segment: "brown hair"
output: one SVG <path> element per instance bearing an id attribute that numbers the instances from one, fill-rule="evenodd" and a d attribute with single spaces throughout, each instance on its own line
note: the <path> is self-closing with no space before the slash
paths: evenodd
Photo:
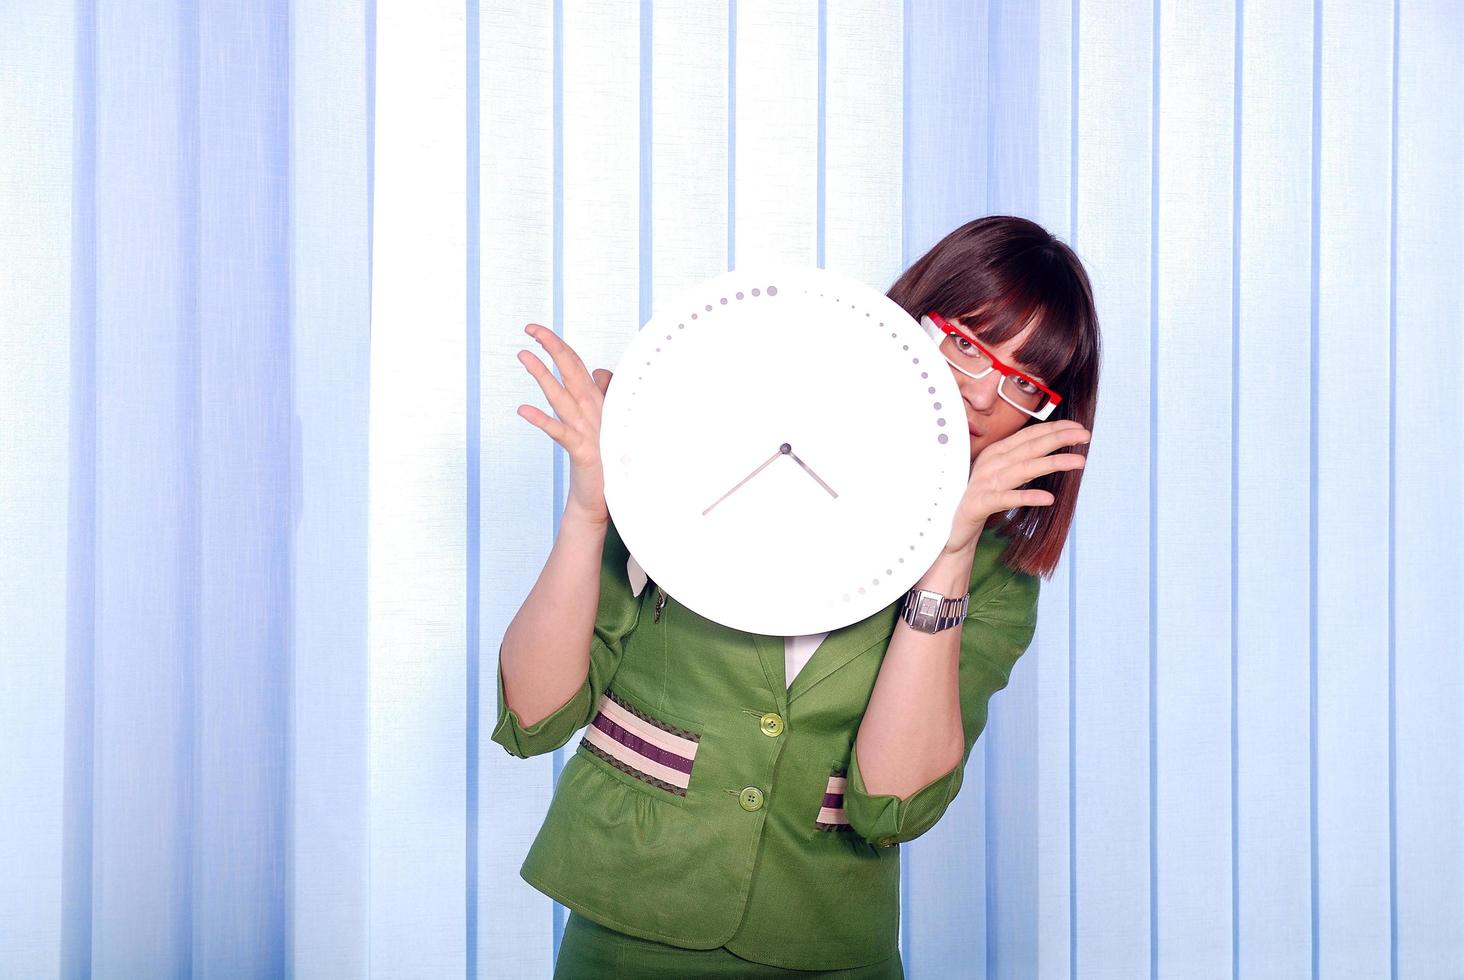
<path id="1" fill-rule="evenodd" d="M 972 318 L 976 338 L 1000 345 L 1035 321 L 1037 325 L 1015 356 L 1063 397 L 1047 422 L 1072 418 L 1091 432 L 1095 413 L 1101 352 L 1099 326 L 1089 278 L 1073 250 L 1033 221 L 1015 216 L 995 215 L 975 219 L 953 230 L 899 276 L 886 294 L 916 320 L 932 310 L 947 317 Z M 1050 579 L 1059 561 L 1073 515 L 1084 469 L 1043 474 L 1022 487 L 1049 491 L 1055 498 L 1051 505 L 1024 506 L 993 516 L 987 524 L 1009 540 L 1001 561 L 1011 568 Z M 1059 452 L 1087 455 L 1087 443 L 1060 447 Z"/>

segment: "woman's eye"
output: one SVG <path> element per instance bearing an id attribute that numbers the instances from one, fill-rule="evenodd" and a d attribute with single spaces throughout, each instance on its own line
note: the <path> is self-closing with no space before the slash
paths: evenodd
<path id="1" fill-rule="evenodd" d="M 1035 384 L 1024 378 L 1015 378 L 1013 379 L 1017 384 L 1018 388 L 1023 392 L 1027 394 L 1036 394 L 1040 390 Z"/>

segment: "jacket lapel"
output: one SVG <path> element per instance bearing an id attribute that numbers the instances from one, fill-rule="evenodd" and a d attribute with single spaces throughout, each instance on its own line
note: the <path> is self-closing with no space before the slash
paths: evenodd
<path id="1" fill-rule="evenodd" d="M 895 630 L 903 600 L 902 598 L 863 620 L 830 632 L 796 676 L 790 688 L 786 682 L 785 639 L 780 636 L 751 634 L 767 681 L 775 696 L 780 711 L 786 716 L 789 705 L 818 683 L 878 644 L 887 644 Z M 987 581 L 1006 545 L 1006 539 L 989 526 L 982 531 L 972 575 L 972 609 L 977 606 L 979 597 L 975 593 L 977 581 Z"/>
<path id="2" fill-rule="evenodd" d="M 786 717 L 788 712 L 788 694 L 786 676 L 785 642 L 783 637 L 758 634 L 751 635 L 769 687 L 773 693 L 779 713 Z"/>
<path id="3" fill-rule="evenodd" d="M 787 714 L 789 705 L 815 685 L 879 643 L 886 643 L 893 634 L 898 617 L 900 603 L 896 602 L 865 619 L 830 632 L 822 641 L 795 677 L 791 687 L 786 683 L 786 643 L 784 637 L 759 634 L 751 634 L 762 668 L 776 700 L 780 713 Z"/>
<path id="4" fill-rule="evenodd" d="M 860 621 L 830 632 L 823 640 L 808 661 L 798 673 L 787 693 L 787 699 L 790 704 L 819 682 L 869 650 L 874 645 L 887 642 L 894 632 L 899 606 L 898 601 Z"/>

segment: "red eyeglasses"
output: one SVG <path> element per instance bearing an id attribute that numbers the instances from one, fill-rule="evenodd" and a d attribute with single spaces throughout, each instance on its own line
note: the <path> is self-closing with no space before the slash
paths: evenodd
<path id="1" fill-rule="evenodd" d="M 974 379 L 985 377 L 994 369 L 1002 375 L 997 394 L 1005 401 L 1027 414 L 1041 421 L 1047 420 L 1062 399 L 1057 392 L 1013 367 L 1002 362 L 972 336 L 936 312 L 929 312 L 922 320 L 922 324 L 938 345 L 941 341 L 941 333 L 957 338 L 957 359 L 953 359 L 941 349 L 942 356 L 956 370 Z M 962 343 L 970 345 L 968 349 L 962 349 Z"/>

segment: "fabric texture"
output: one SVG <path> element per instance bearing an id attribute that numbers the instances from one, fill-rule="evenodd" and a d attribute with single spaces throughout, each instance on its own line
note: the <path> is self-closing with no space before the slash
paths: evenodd
<path id="1" fill-rule="evenodd" d="M 855 738 L 897 619 L 899 602 L 830 633 L 787 686 L 784 638 L 738 631 L 703 618 L 655 586 L 634 591 L 627 576 L 628 552 L 612 522 L 606 536 L 589 671 L 583 686 L 551 714 L 526 728 L 505 703 L 500 655 L 498 678 L 499 715 L 491 738 L 512 755 L 525 758 L 555 750 L 587 725 L 591 726 L 563 767 L 544 821 L 519 872 L 534 887 L 602 926 L 640 938 L 691 949 L 725 949 L 742 958 L 792 970 L 848 969 L 883 962 L 899 950 L 899 846 L 934 827 L 960 788 L 965 763 L 986 722 L 988 700 L 1009 681 L 1011 669 L 1034 637 L 1039 579 L 1000 564 L 1005 539 L 991 528 L 982 533 L 972 571 L 970 612 L 962 628 L 960 682 L 965 749 L 961 763 L 904 798 L 867 791 L 854 752 Z"/>
<path id="2" fill-rule="evenodd" d="M 610 929 L 571 910 L 555 962 L 554 980 L 716 980 L 720 978 L 801 978 L 805 980 L 903 980 L 905 974 L 899 952 L 877 963 L 855 968 L 824 971 L 793 970 L 752 961 L 738 956 L 724 947 L 710 950 L 689 949 L 644 939 Z"/>

